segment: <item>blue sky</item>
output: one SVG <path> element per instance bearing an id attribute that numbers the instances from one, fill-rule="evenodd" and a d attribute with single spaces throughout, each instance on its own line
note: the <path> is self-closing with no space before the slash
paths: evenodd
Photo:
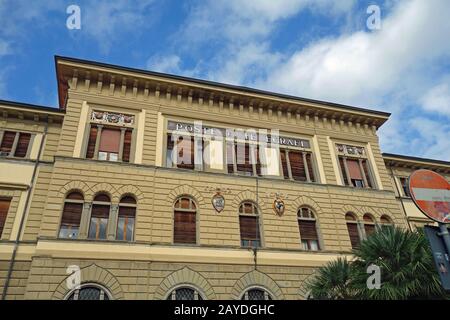
<path id="1" fill-rule="evenodd" d="M 444 0 L 367 1 L 345 0 L 263 0 L 241 1 L 234 0 L 168 1 L 145 0 L 139 1 L 78 1 L 50 0 L 44 1 L 0 0 L 0 99 L 56 106 L 57 96 L 53 55 L 62 55 L 248 86 L 305 97 L 388 111 L 392 113 L 391 119 L 379 131 L 382 150 L 388 152 L 450 160 L 450 18 L 450 1 Z M 81 30 L 66 29 L 67 8 L 72 3 L 81 8 Z M 381 29 L 369 30 L 365 24 L 369 15 L 366 11 L 369 5 L 378 5 L 381 11 Z"/>

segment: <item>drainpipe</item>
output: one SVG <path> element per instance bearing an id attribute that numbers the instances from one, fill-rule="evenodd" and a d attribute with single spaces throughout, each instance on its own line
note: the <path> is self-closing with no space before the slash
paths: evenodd
<path id="1" fill-rule="evenodd" d="M 257 208 L 259 211 L 259 178 L 260 177 L 256 176 L 256 200 Z M 252 251 L 253 251 L 254 259 L 254 269 L 257 270 L 257 257 L 258 247 L 255 245 Z M 262 212 L 258 212 L 258 228 L 260 240 L 260 244 L 261 242 L 261 228 L 260 228 L 262 216 Z"/>
<path id="2" fill-rule="evenodd" d="M 395 187 L 399 196 L 399 197 L 401 204 L 406 220 L 408 226 L 410 231 L 412 231 L 413 230 L 411 226 L 410 222 L 407 215 L 406 211 L 401 194 L 401 193 L 397 184 L 393 170 L 391 165 L 389 165 L 390 173 L 391 171 L 391 176 L 392 176 Z"/>
<path id="3" fill-rule="evenodd" d="M 14 267 L 16 257 L 18 248 L 20 243 L 20 239 L 25 222 L 25 218 L 31 197 L 32 192 L 36 177 L 38 168 L 46 137 L 48 129 L 48 115 L 46 122 L 37 157 L 33 170 L 32 176 L 28 190 L 23 212 L 21 219 L 17 236 L 15 240 L 14 245 L 13 251 L 11 259 L 9 266 L 7 275 L 2 295 L 2 300 L 6 300 L 7 293 L 12 274 Z"/>

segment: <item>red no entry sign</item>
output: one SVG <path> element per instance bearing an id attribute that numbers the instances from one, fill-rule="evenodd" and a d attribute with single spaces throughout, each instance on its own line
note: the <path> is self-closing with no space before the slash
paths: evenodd
<path id="1" fill-rule="evenodd" d="M 412 199 L 420 210 L 427 216 L 435 221 L 442 223 L 450 223 L 450 183 L 442 176 L 432 171 L 422 169 L 413 172 L 409 178 L 409 188 Z"/>

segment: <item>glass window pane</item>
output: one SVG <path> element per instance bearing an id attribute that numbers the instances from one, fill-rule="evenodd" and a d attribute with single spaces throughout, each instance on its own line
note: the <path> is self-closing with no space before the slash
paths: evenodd
<path id="1" fill-rule="evenodd" d="M 98 155 L 98 160 L 107 160 L 107 155 L 109 155 L 105 152 L 99 152 Z"/>
<path id="2" fill-rule="evenodd" d="M 124 230 L 125 218 L 123 217 L 119 217 L 118 220 L 117 230 L 116 235 L 116 239 L 120 240 L 124 240 Z"/>
<path id="3" fill-rule="evenodd" d="M 118 154 L 116 153 L 110 153 L 109 156 L 109 160 L 112 161 L 118 161 Z"/>

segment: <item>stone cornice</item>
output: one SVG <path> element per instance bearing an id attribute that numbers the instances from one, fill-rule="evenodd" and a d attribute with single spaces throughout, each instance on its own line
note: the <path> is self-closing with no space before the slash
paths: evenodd
<path id="1" fill-rule="evenodd" d="M 165 100 L 167 104 L 185 103 L 189 105 L 196 105 L 205 109 L 216 107 L 220 110 L 228 109 L 229 112 L 244 113 L 253 113 L 270 118 L 303 119 L 335 125 L 361 127 L 375 132 L 389 117 L 388 113 L 341 105 L 332 103 L 306 99 L 259 90 L 164 74 L 70 58 L 56 57 L 56 65 L 60 98 L 60 107 L 65 108 L 67 94 L 69 90 L 90 93 L 94 92 L 112 96 L 116 95 L 126 99 L 132 99 L 140 101 L 157 100 Z"/>

